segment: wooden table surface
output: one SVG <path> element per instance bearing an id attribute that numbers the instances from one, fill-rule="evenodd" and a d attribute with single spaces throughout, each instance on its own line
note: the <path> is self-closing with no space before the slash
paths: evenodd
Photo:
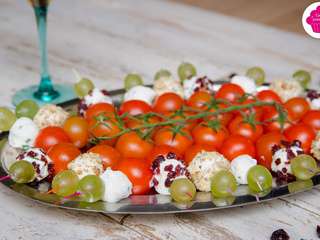
<path id="1" fill-rule="evenodd" d="M 319 84 L 320 68 L 320 41 L 306 36 L 289 33 L 237 19 L 165 1 L 147 0 L 77 0 L 74 6 L 75 1 L 53 1 L 49 18 L 49 56 L 52 75 L 56 82 L 75 82 L 71 69 L 75 68 L 85 75 L 92 77 L 98 85 L 109 89 L 121 87 L 123 76 L 129 72 L 136 71 L 142 74 L 146 82 L 150 82 L 155 71 L 164 67 L 174 71 L 182 60 L 194 62 L 201 74 L 206 74 L 213 78 L 222 76 L 232 71 L 243 72 L 248 66 L 261 65 L 266 71 L 269 79 L 290 76 L 294 70 L 301 68 L 311 70 L 315 85 Z M 273 230 L 285 228 L 293 239 L 317 239 L 315 230 L 320 221 L 319 189 L 262 204 L 233 209 L 201 213 L 148 216 L 121 216 L 81 213 L 46 207 L 19 196 L 1 185 L 0 190 L 0 240 L 14 239 L 53 240 L 74 239 L 262 239 L 268 239 Z M 38 79 L 39 63 L 35 25 L 32 12 L 26 1 L 0 0 L 0 76 L 1 90 L 0 99 L 2 104 L 9 104 L 12 93 L 22 87 L 35 83 Z"/>

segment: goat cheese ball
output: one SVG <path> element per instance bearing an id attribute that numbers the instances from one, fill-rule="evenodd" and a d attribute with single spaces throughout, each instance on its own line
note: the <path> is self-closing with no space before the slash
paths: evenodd
<path id="1" fill-rule="evenodd" d="M 256 165 L 257 165 L 257 160 L 248 155 L 244 154 L 245 155 L 241 155 L 235 158 L 231 161 L 231 171 L 235 177 L 239 185 L 240 184 L 248 184 L 247 179 L 247 175 L 250 168 Z"/>
<path id="2" fill-rule="evenodd" d="M 257 89 L 257 87 L 254 80 L 246 76 L 236 75 L 232 77 L 231 82 L 231 83 L 239 85 L 246 93 L 252 94 L 256 93 Z"/>
<path id="3" fill-rule="evenodd" d="M 68 164 L 68 169 L 73 171 L 78 175 L 79 179 L 80 179 L 88 175 L 94 175 L 98 176 L 102 174 L 103 170 L 103 162 L 99 154 L 93 153 L 85 153 L 80 155 Z"/>
<path id="4" fill-rule="evenodd" d="M 153 162 L 152 166 L 153 176 L 151 183 L 155 189 L 158 193 L 166 195 L 170 195 L 170 193 L 169 189 L 172 183 L 175 179 L 184 178 L 188 178 L 189 176 L 186 166 L 181 160 L 177 159 L 177 156 L 173 153 L 168 153 L 166 156 L 162 155 L 158 156 Z"/>
<path id="5" fill-rule="evenodd" d="M 16 159 L 17 161 L 22 160 L 26 161 L 32 164 L 35 170 L 36 176 L 35 180 L 40 181 L 48 177 L 51 179 L 53 176 L 54 169 L 53 168 L 53 163 L 49 156 L 45 153 L 39 148 L 31 148 L 19 154 Z"/>
<path id="6" fill-rule="evenodd" d="M 292 179 L 293 173 L 292 175 L 291 164 L 291 159 L 292 159 L 300 154 L 304 153 L 302 147 L 301 149 L 301 144 L 299 141 L 295 141 L 291 143 L 283 141 L 282 140 L 281 146 L 279 145 L 274 145 L 272 149 L 273 154 L 272 158 L 271 169 L 277 176 L 278 179 L 286 182 L 290 182 Z"/>
<path id="7" fill-rule="evenodd" d="M 303 94 L 304 90 L 298 81 L 291 79 L 293 80 L 275 80 L 271 83 L 270 88 L 272 90 L 278 94 L 281 98 L 283 102 L 284 102 L 292 98 L 300 96 Z"/>
<path id="8" fill-rule="evenodd" d="M 25 148 L 32 147 L 34 146 L 34 142 L 39 132 L 39 128 L 30 118 L 22 117 L 21 117 L 14 123 L 10 130 L 8 138 L 8 141 L 11 146 L 15 148 Z"/>
<path id="9" fill-rule="evenodd" d="M 156 92 L 151 88 L 139 85 L 134 87 L 133 87 L 126 92 L 124 96 L 124 101 L 135 100 L 140 100 L 145 102 L 149 104 L 150 105 L 152 105 L 152 103 L 156 95 Z"/>
<path id="10" fill-rule="evenodd" d="M 307 93 L 306 98 L 310 105 L 311 109 L 316 110 L 320 110 L 320 93 L 319 93 L 315 90 L 309 90 Z"/>
<path id="11" fill-rule="evenodd" d="M 114 203 L 126 198 L 132 194 L 132 188 L 133 186 L 131 182 L 125 174 L 120 171 L 114 171 L 110 169 L 112 168 L 108 168 L 100 177 L 104 183 L 105 187 L 105 192 L 103 197 L 103 201 Z"/>
<path id="12" fill-rule="evenodd" d="M 187 79 L 183 81 L 184 97 L 187 99 L 191 97 L 195 92 L 203 90 L 203 91 L 207 91 L 213 93 L 214 91 L 214 81 L 210 80 L 208 77 L 204 76 L 205 77 L 194 77 L 190 79 Z"/>
<path id="13" fill-rule="evenodd" d="M 211 192 L 211 180 L 214 175 L 221 170 L 230 170 L 230 162 L 221 154 L 217 152 L 213 152 L 201 151 L 196 155 L 187 168 L 191 176 L 193 182 L 198 190 L 206 192 Z"/>
<path id="14" fill-rule="evenodd" d="M 47 104 L 40 108 L 33 120 L 36 125 L 41 129 L 50 126 L 62 127 L 64 123 L 70 115 L 70 114 L 60 107 L 52 104 Z"/>
<path id="15" fill-rule="evenodd" d="M 172 92 L 177 94 L 181 96 L 183 99 L 184 95 L 184 91 L 180 81 L 179 81 L 175 79 L 171 76 L 164 76 L 154 81 L 154 85 L 153 88 L 158 97 L 159 96 L 163 94 L 168 92 Z"/>

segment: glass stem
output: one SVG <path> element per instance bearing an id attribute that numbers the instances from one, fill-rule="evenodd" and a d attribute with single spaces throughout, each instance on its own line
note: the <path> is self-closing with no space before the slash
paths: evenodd
<path id="1" fill-rule="evenodd" d="M 59 94 L 54 90 L 48 68 L 47 43 L 47 15 L 48 7 L 46 6 L 36 6 L 34 8 L 36 19 L 38 31 L 39 43 L 41 63 L 41 81 L 38 90 L 34 94 L 35 97 L 44 101 L 50 101 L 57 97 Z"/>

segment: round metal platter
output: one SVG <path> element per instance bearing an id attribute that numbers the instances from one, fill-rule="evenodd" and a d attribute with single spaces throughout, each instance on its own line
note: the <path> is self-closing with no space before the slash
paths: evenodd
<path id="1" fill-rule="evenodd" d="M 44 183 L 33 185 L 18 184 L 10 180 L 0 182 L 7 187 L 25 197 L 46 205 L 80 211 L 85 211 L 118 214 L 161 214 L 206 211 L 235 207 L 258 203 L 275 199 L 281 197 L 288 196 L 300 192 L 308 190 L 320 184 L 320 175 L 318 175 L 307 181 L 298 181 L 282 186 L 274 186 L 271 191 L 259 196 L 251 195 L 247 187 L 243 185 L 239 187 L 234 197 L 222 199 L 213 198 L 210 193 L 198 192 L 194 201 L 187 204 L 178 204 L 172 201 L 170 196 L 161 195 L 157 194 L 140 196 L 132 196 L 117 203 L 108 203 L 100 201 L 95 203 L 87 203 L 79 201 L 76 197 L 72 199 L 65 200 L 60 198 L 54 194 L 48 194 L 49 183 Z M 8 133 L 0 133 L 0 154 L 1 160 L 0 177 L 6 176 L 8 166 L 14 161 L 18 151 L 12 148 L 7 143 Z M 60 104 L 62 107 L 71 112 L 77 111 L 77 106 L 78 100 L 76 99 Z M 119 103 L 124 93 L 124 89 L 110 91 L 110 96 L 114 99 L 115 103 Z M 217 82 L 218 87 L 224 82 Z"/>

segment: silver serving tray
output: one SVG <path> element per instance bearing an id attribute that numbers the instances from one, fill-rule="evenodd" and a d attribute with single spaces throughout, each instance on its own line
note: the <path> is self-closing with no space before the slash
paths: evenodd
<path id="1" fill-rule="evenodd" d="M 240 186 L 234 197 L 222 199 L 213 198 L 210 193 L 198 192 L 194 201 L 187 204 L 179 204 L 175 202 L 168 196 L 156 194 L 150 195 L 132 196 L 117 203 L 108 203 L 104 202 L 88 203 L 82 202 L 75 198 L 67 200 L 62 199 L 54 194 L 47 194 L 49 186 L 46 182 L 36 186 L 15 183 L 11 180 L 2 181 L 1 183 L 5 186 L 25 197 L 38 202 L 49 206 L 70 209 L 80 211 L 97 212 L 115 214 L 162 214 L 207 211 L 236 207 L 268 201 L 282 197 L 284 197 L 308 190 L 320 184 L 320 175 L 318 175 L 307 181 L 298 181 L 282 186 L 274 186 L 271 191 L 260 196 L 251 195 L 246 186 Z M 6 142 L 8 133 L 0 133 L 0 154 L 1 160 L 0 173 L 0 177 L 7 176 L 7 167 L 6 167 L 16 153 Z M 75 111 L 79 99 L 75 99 L 70 101 L 59 104 L 64 108 L 71 112 Z M 110 91 L 110 95 L 116 103 L 119 103 L 125 91 L 123 88 L 118 90 Z M 217 82 L 217 88 L 222 82 Z"/>

